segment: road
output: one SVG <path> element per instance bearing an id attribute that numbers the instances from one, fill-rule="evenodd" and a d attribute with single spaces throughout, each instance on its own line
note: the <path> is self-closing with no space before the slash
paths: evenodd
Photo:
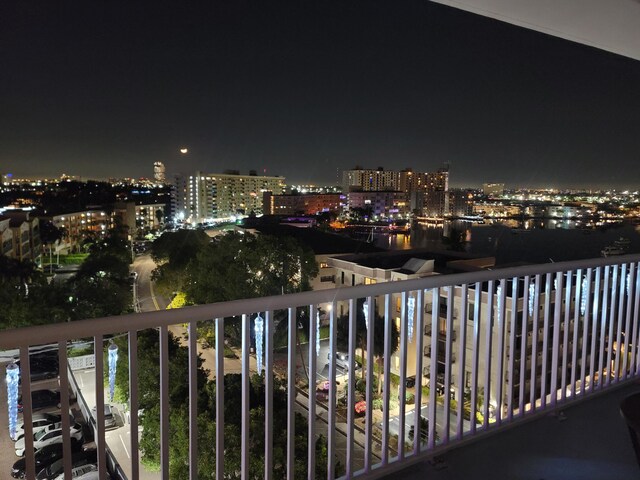
<path id="1" fill-rule="evenodd" d="M 151 279 L 151 275 L 156 266 L 150 255 L 137 256 L 133 264 L 133 270 L 138 274 L 134 286 L 134 302 L 136 306 L 136 310 L 142 312 L 148 312 L 166 309 L 170 302 L 169 300 L 156 293 Z M 204 348 L 199 342 L 198 347 L 198 351 L 203 361 L 203 366 L 208 372 L 208 379 L 215 379 L 215 360 L 216 350 L 213 348 Z M 225 373 L 235 373 L 240 374 L 242 371 L 242 364 L 241 359 L 225 358 L 224 365 L 224 369 Z M 169 326 L 169 330 L 181 341 L 182 345 L 187 346 L 187 339 L 186 341 L 187 329 L 181 324 Z M 250 368 L 253 372 L 257 370 L 255 358 L 250 357 Z"/>

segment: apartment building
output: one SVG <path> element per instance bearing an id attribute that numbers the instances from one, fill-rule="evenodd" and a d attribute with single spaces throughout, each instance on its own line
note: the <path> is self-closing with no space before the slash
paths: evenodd
<path id="1" fill-rule="evenodd" d="M 5 211 L 0 218 L 0 238 L 2 241 L 2 254 L 20 260 L 31 260 L 35 262 L 39 262 L 42 254 L 42 246 L 40 238 L 39 220 L 27 211 L 15 210 L 17 211 Z"/>
<path id="2" fill-rule="evenodd" d="M 487 401 L 490 416 L 519 404 L 528 409 L 533 408 L 552 394 L 552 378 L 566 378 L 575 390 L 590 380 L 585 371 L 594 364 L 601 366 L 600 375 L 609 374 L 614 368 L 611 359 L 603 359 L 595 346 L 590 353 L 575 356 L 574 343 L 580 352 L 590 350 L 583 345 L 599 345 L 604 340 L 615 342 L 604 329 L 589 320 L 615 311 L 615 307 L 598 298 L 605 282 L 583 273 L 563 276 L 563 289 L 558 291 L 555 276 L 527 277 L 518 278 L 514 295 L 513 280 L 425 290 L 423 296 L 423 324 L 418 326 L 418 292 L 409 292 L 405 299 L 413 298 L 413 319 L 409 320 L 410 310 L 400 294 L 391 295 L 393 317 L 399 331 L 404 310 L 407 324 L 411 323 L 413 334 L 408 336 L 406 354 L 406 377 L 415 375 L 417 384 L 435 386 L 441 396 L 447 384 L 451 400 L 470 402 L 469 391 L 480 389 L 483 395 L 476 400 L 480 408 Z M 413 252 L 405 254 L 376 254 L 329 257 L 326 263 L 335 269 L 335 286 L 354 286 L 439 275 L 443 260 L 424 252 Z M 446 261 L 447 269 L 456 265 L 464 270 L 483 264 L 487 259 Z M 403 359 L 397 351 L 391 358 L 391 371 L 399 375 Z M 384 315 L 384 298 L 374 298 L 374 309 L 380 315 Z M 563 340 L 561 348 L 554 353 L 552 349 L 554 335 Z M 433 384 L 430 378 L 431 362 L 435 362 L 436 380 Z M 422 355 L 422 372 L 416 372 L 417 355 Z M 630 279 L 622 276 L 618 280 L 621 289 Z M 347 304 L 339 304 L 340 314 L 348 312 Z M 422 335 L 422 351 L 418 352 L 418 335 Z M 551 358 L 555 355 L 557 368 L 553 371 Z M 579 332 L 583 340 L 576 340 Z"/>
<path id="3" fill-rule="evenodd" d="M 272 192 L 276 194 L 283 194 L 285 183 L 284 177 L 258 176 L 255 171 L 251 171 L 249 175 L 242 175 L 237 171 L 229 171 L 225 173 L 219 173 L 205 174 L 200 171 L 189 177 L 187 188 L 187 208 L 188 218 L 193 222 L 199 223 L 214 219 L 227 218 L 239 215 L 259 214 L 263 213 L 263 192 Z"/>
<path id="4" fill-rule="evenodd" d="M 324 212 L 338 212 L 342 207 L 342 195 L 337 193 L 278 194 L 274 194 L 270 191 L 263 193 L 263 205 L 262 209 L 264 214 L 275 215 L 314 215 Z"/>

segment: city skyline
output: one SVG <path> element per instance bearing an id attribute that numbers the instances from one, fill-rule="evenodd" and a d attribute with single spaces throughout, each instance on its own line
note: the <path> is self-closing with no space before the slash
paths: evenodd
<path id="1" fill-rule="evenodd" d="M 388 2 L 369 2 L 366 7 L 329 4 L 292 8 L 285 5 L 163 6 L 132 7 L 75 5 L 64 11 L 48 4 L 3 6 L 0 40 L 9 47 L 0 54 L 0 60 L 13 73 L 0 79 L 0 135 L 2 172 L 23 176 L 53 176 L 65 171 L 85 178 L 152 177 L 152 162 L 163 161 L 169 174 L 177 172 L 240 170 L 283 176 L 291 183 L 338 183 L 341 171 L 359 165 L 369 168 L 433 170 L 449 162 L 452 186 L 478 186 L 486 182 L 502 182 L 514 187 L 637 188 L 637 162 L 640 143 L 633 128 L 640 123 L 640 66 L 637 61 L 427 2 L 407 2 L 400 11 Z"/>

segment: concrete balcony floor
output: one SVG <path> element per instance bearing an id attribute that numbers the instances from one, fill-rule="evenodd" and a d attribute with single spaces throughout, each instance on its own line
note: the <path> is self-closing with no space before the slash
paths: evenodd
<path id="1" fill-rule="evenodd" d="M 630 394 L 640 392 L 640 382 L 625 385 L 625 386 L 562 410 L 563 416 L 547 415 L 450 451 L 438 458 L 443 462 L 423 462 L 386 478 L 393 479 L 402 478 L 406 480 L 508 479 L 525 480 L 566 480 L 570 479 L 591 480 L 618 480 L 640 478 L 640 468 L 635 456 L 626 424 L 620 414 L 619 405 L 622 399 Z"/>

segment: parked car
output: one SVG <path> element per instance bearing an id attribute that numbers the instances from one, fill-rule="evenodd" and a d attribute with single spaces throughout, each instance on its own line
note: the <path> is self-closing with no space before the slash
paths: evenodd
<path id="1" fill-rule="evenodd" d="M 34 447 L 36 450 L 55 443 L 62 443 L 63 439 L 62 432 L 62 423 L 57 423 L 50 426 L 34 435 Z M 71 426 L 70 433 L 72 441 L 81 442 L 83 438 L 82 427 L 80 424 L 76 423 Z M 25 438 L 23 437 L 16 442 L 15 447 L 16 456 L 23 456 L 25 452 Z"/>
<path id="2" fill-rule="evenodd" d="M 31 399 L 32 397 L 32 410 L 36 410 L 48 407 L 55 406 L 59 408 L 60 404 L 60 392 L 56 390 L 37 390 L 32 392 Z M 23 409 L 22 396 L 20 396 L 18 400 L 18 412 L 22 413 Z"/>
<path id="3" fill-rule="evenodd" d="M 55 378 L 59 375 L 59 363 L 57 351 L 47 351 L 31 354 L 29 363 L 30 369 L 30 377 L 32 382 Z M 15 362 L 20 368 L 20 359 Z"/>
<path id="4" fill-rule="evenodd" d="M 35 453 L 35 471 L 38 472 L 44 468 L 45 468 L 63 456 L 63 443 L 55 443 L 39 449 Z M 14 463 L 12 468 L 11 475 L 14 478 L 25 478 L 26 466 L 26 458 L 21 458 Z M 80 443 L 76 441 L 71 442 L 72 451 L 78 451 L 80 448 Z"/>
<path id="5" fill-rule="evenodd" d="M 116 428 L 117 425 L 113 407 L 109 404 L 104 404 L 104 417 L 105 429 Z M 92 409 L 92 420 L 95 424 L 97 420 L 97 408 L 95 405 Z"/>
<path id="6" fill-rule="evenodd" d="M 52 424 L 57 423 L 62 421 L 62 417 L 61 414 L 42 413 L 37 413 L 32 416 L 32 422 L 33 434 L 34 434 Z M 24 436 L 24 422 L 19 422 L 16 427 L 16 440 Z M 74 424 L 75 420 L 72 414 L 69 414 L 70 420 L 70 424 Z"/>
<path id="7" fill-rule="evenodd" d="M 337 366 L 346 371 L 350 370 L 349 369 L 349 354 L 344 352 L 337 351 L 335 354 L 336 356 L 336 366 Z M 355 368 L 357 369 L 361 367 L 361 364 L 357 361 L 355 361 Z M 329 360 L 331 359 L 331 355 L 330 351 L 327 355 L 327 359 Z"/>
<path id="8" fill-rule="evenodd" d="M 96 470 L 92 470 L 74 479 L 75 480 L 99 480 L 99 474 L 97 468 Z M 110 480 L 111 478 L 109 474 L 106 475 L 106 480 Z"/>
<path id="9" fill-rule="evenodd" d="M 89 450 L 87 451 L 80 451 L 73 453 L 71 461 L 72 471 L 72 478 L 76 478 L 92 469 L 86 467 L 96 466 L 97 458 L 96 450 Z M 49 480 L 60 479 L 64 480 L 64 460 L 61 458 L 39 472 L 36 477 L 36 480 Z"/>
<path id="10" fill-rule="evenodd" d="M 73 480 L 93 478 L 98 479 L 99 477 L 98 472 L 98 468 L 96 464 L 89 464 L 73 468 L 71 472 L 71 477 Z M 64 473 L 62 473 L 53 480 L 64 480 Z M 108 474 L 106 478 L 109 478 Z"/>

